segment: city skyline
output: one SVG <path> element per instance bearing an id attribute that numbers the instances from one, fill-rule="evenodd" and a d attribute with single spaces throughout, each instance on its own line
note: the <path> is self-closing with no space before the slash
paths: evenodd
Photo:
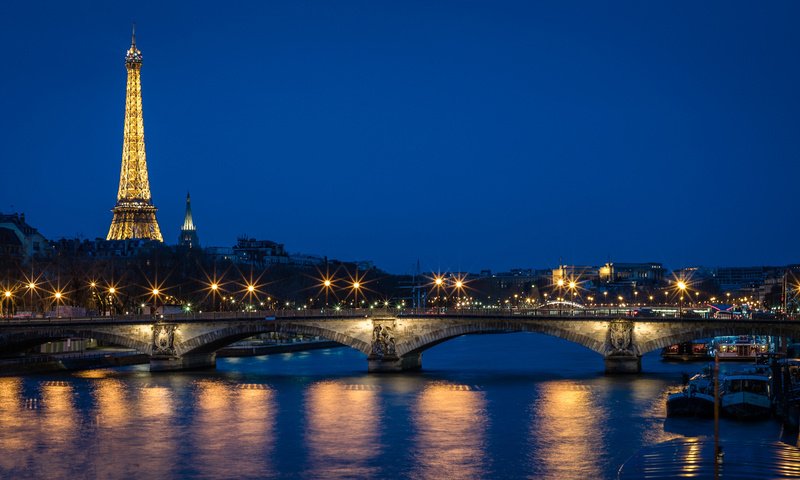
<path id="1" fill-rule="evenodd" d="M 142 87 L 152 189 L 166 243 L 175 243 L 184 217 L 186 190 L 191 191 L 203 246 L 230 246 L 240 234 L 282 242 L 291 250 L 351 260 L 370 259 L 389 272 L 408 273 L 416 262 L 445 271 L 503 270 L 511 267 L 655 260 L 671 266 L 791 264 L 791 240 L 797 233 L 788 196 L 798 167 L 790 161 L 800 152 L 794 115 L 800 99 L 792 88 L 800 74 L 790 59 L 798 36 L 790 22 L 790 3 L 724 12 L 707 5 L 687 18 L 667 7 L 625 8 L 626 19 L 614 18 L 614 12 L 506 4 L 506 12 L 472 5 L 394 6 L 354 3 L 348 8 L 311 3 L 300 6 L 250 5 L 219 19 L 202 4 L 187 17 L 178 5 L 136 9 L 137 39 L 145 59 Z M 3 35 L 27 47 L 9 51 L 10 74 L 0 79 L 5 105 L 0 152 L 8 159 L 0 210 L 22 212 L 47 237 L 103 237 L 112 216 L 108 210 L 117 183 L 124 107 L 124 54 L 129 42 L 131 13 L 113 6 L 102 12 L 56 5 L 42 17 L 17 4 Z"/>

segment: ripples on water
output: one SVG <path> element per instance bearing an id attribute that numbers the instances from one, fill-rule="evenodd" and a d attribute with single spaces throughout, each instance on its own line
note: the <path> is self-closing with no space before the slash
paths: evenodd
<path id="1" fill-rule="evenodd" d="M 620 465 L 643 447 L 651 447 L 673 439 L 708 437 L 714 425 L 708 420 L 664 420 L 666 395 L 679 387 L 682 372 L 700 369 L 702 364 L 664 364 L 656 355 L 645 357 L 643 376 L 609 377 L 602 375 L 602 358 L 580 347 L 549 337 L 519 334 L 461 337 L 425 353 L 423 374 L 365 375 L 366 361 L 360 353 L 345 349 L 219 361 L 217 371 L 151 375 L 144 366 L 114 370 L 97 370 L 60 375 L 0 378 L 0 478 L 402 478 L 425 479 L 518 478 L 614 478 Z M 723 440 L 797 441 L 784 435 L 776 422 L 722 423 Z"/>

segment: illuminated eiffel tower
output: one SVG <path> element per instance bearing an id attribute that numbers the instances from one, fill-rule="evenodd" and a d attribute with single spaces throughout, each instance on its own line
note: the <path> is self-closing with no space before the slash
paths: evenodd
<path id="1" fill-rule="evenodd" d="M 114 215 L 106 240 L 117 240 L 139 238 L 163 241 L 156 217 L 156 207 L 152 204 L 148 176 L 145 151 L 141 93 L 140 71 L 142 64 L 142 54 L 135 46 L 135 29 L 132 34 L 131 46 L 126 55 L 127 82 L 122 161 L 117 202 L 112 211 Z"/>

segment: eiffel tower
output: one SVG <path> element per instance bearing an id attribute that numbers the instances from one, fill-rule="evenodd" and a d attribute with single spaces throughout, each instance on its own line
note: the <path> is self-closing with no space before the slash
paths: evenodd
<path id="1" fill-rule="evenodd" d="M 122 161 L 117 202 L 113 210 L 113 218 L 106 240 L 121 240 L 133 238 L 139 238 L 163 241 L 156 217 L 156 207 L 152 204 L 145 153 L 140 74 L 142 63 L 142 55 L 135 45 L 135 28 L 132 33 L 131 48 L 126 52 L 125 62 L 127 70 L 127 82 Z"/>

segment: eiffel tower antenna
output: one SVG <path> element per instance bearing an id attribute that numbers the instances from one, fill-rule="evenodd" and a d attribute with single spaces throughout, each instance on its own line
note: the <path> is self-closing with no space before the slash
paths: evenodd
<path id="1" fill-rule="evenodd" d="M 145 148 L 140 75 L 142 64 L 142 53 L 135 47 L 135 23 L 132 27 L 131 48 L 126 52 L 125 61 L 127 72 L 127 81 L 122 160 L 119 186 L 116 206 L 111 210 L 114 214 L 107 238 L 109 240 L 121 240 L 133 238 L 139 238 L 163 241 L 156 217 L 156 208 L 152 202 L 148 176 Z"/>

